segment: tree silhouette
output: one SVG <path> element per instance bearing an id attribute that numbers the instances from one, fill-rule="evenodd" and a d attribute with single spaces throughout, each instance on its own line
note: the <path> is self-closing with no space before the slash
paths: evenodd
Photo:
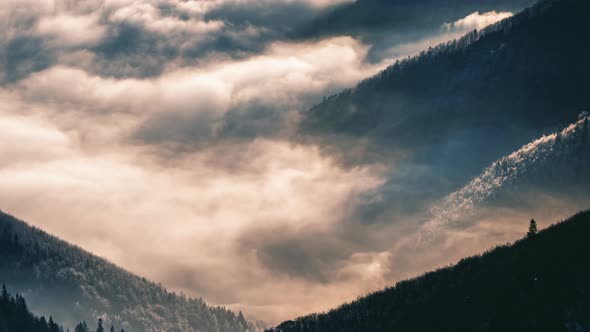
<path id="1" fill-rule="evenodd" d="M 590 265 L 582 263 L 590 258 L 590 243 L 587 239 L 590 228 L 590 210 L 578 214 L 567 220 L 543 230 L 533 237 L 521 239 L 511 245 L 503 245 L 479 255 L 463 259 L 455 265 L 429 272 L 415 278 L 406 280 L 323 313 L 309 315 L 285 322 L 266 332 L 335 332 L 448 331 L 590 331 L 590 282 Z"/>
<path id="2" fill-rule="evenodd" d="M 75 327 L 74 332 L 89 332 L 89 329 L 85 321 L 84 321 L 80 323 Z"/>
<path id="3" fill-rule="evenodd" d="M 98 323 L 98 327 L 96 331 L 97 332 L 104 332 L 103 322 L 102 318 L 99 318 Z"/>
<path id="4" fill-rule="evenodd" d="M 537 234 L 538 229 L 537 228 L 537 224 L 535 220 L 533 219 L 531 219 L 529 226 L 529 228 L 527 233 L 527 237 L 531 237 Z"/>
<path id="5" fill-rule="evenodd" d="M 3 285 L 0 300 L 0 332 L 64 332 L 63 328 L 55 322 L 51 316 L 50 317 L 48 322 L 44 317 L 35 317 L 28 309 L 25 299 L 17 293 L 15 296 L 10 295 Z"/>

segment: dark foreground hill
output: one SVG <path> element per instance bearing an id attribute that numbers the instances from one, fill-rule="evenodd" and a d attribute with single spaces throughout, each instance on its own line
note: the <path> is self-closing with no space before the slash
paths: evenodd
<path id="1" fill-rule="evenodd" d="M 189 332 L 193 331 L 206 332 L 227 332 L 256 331 L 255 327 L 243 318 L 242 313 L 236 314 L 224 308 L 210 306 L 201 299 L 193 299 L 168 291 L 161 286 L 130 273 L 102 259 L 46 233 L 6 214 L 0 212 L 0 283 L 5 283 L 12 290 L 26 297 L 32 310 L 38 314 L 51 315 L 58 321 L 67 326 L 73 326 L 81 321 L 94 322 L 100 317 L 104 319 L 106 326 L 112 324 L 131 332 Z"/>
<path id="2" fill-rule="evenodd" d="M 431 272 L 417 278 L 400 282 L 394 286 L 355 301 L 323 314 L 313 314 L 283 323 L 271 330 L 283 332 L 412 331 L 590 331 L 590 228 L 590 211 L 584 211 L 533 236 L 522 239 L 511 245 L 500 246 L 481 255 L 463 259 L 456 265 Z"/>

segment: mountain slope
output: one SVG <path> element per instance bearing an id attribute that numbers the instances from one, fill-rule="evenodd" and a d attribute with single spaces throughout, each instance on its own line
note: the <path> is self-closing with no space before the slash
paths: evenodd
<path id="1" fill-rule="evenodd" d="M 518 196 L 540 193 L 553 194 L 567 199 L 571 196 L 588 197 L 590 193 L 590 189 L 587 184 L 590 183 L 590 133 L 588 113 L 584 112 L 579 117 L 578 121 L 557 132 L 542 137 L 535 140 L 516 151 L 496 161 L 484 170 L 481 174 L 459 190 L 445 197 L 431 208 L 432 219 L 431 226 L 440 225 L 457 219 L 464 215 L 468 212 L 486 205 L 498 206 L 507 203 L 513 204 L 518 200 Z"/>
<path id="2" fill-rule="evenodd" d="M 323 314 L 314 314 L 283 323 L 270 331 L 280 332 L 351 331 L 588 331 L 590 327 L 590 266 L 586 263 L 590 253 L 590 243 L 586 240 L 590 232 L 590 210 L 578 214 L 533 236 L 518 241 L 511 245 L 501 246 L 478 256 L 463 259 L 456 265 L 431 272 L 417 278 L 400 282 L 394 286 L 355 301 Z"/>
<path id="3" fill-rule="evenodd" d="M 193 299 L 169 292 L 161 286 L 134 275 L 104 260 L 28 225 L 0 211 L 0 281 L 28 298 L 33 311 L 55 317 L 58 321 L 71 326 L 81 321 L 93 322 L 100 316 L 109 324 L 113 323 L 127 331 L 156 332 L 167 331 L 221 331 L 232 332 L 257 330 L 243 316 L 220 307 L 211 307 L 201 299 Z"/>
<path id="4" fill-rule="evenodd" d="M 573 119 L 582 110 L 587 109 L 590 104 L 587 91 L 590 74 L 590 46 L 582 37 L 590 33 L 586 15 L 590 8 L 590 2 L 583 0 L 543 0 L 531 8 L 481 31 L 471 32 L 461 39 L 426 50 L 419 56 L 398 62 L 374 77 L 359 83 L 356 87 L 333 96 L 303 114 L 300 131 L 306 139 L 320 144 L 328 152 L 336 155 L 346 163 L 389 161 L 426 165 L 440 170 L 438 187 L 450 183 L 445 189 L 464 183 L 497 158 Z"/>

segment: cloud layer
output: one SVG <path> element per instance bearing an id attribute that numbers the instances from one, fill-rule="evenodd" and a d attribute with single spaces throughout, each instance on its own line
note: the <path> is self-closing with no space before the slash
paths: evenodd
<path id="1" fill-rule="evenodd" d="M 281 0 L 236 0 L 182 1 L 178 0 L 28 1 L 7 0 L 0 4 L 0 193 L 1 208 L 78 245 L 177 290 L 204 297 L 208 302 L 244 310 L 247 314 L 273 322 L 315 310 L 322 310 L 447 260 L 430 255 L 413 265 L 403 250 L 428 216 L 413 207 L 414 195 L 393 203 L 388 197 L 419 185 L 406 177 L 409 172 L 427 180 L 437 175 L 431 168 L 376 162 L 344 165 L 335 155 L 297 135 L 301 112 L 331 94 L 381 70 L 392 61 L 508 16 L 509 12 L 472 12 L 470 5 L 449 16 L 437 16 L 434 25 L 419 29 L 423 18 L 414 12 L 411 21 L 421 33 L 400 36 L 400 27 L 369 24 L 362 19 L 348 29 L 337 24 L 338 16 L 370 1 Z M 460 236 L 450 237 L 445 250 L 456 256 L 482 247 L 475 240 L 461 249 L 454 248 Z M 370 144 L 361 138 L 342 142 L 351 156 Z M 509 239 L 517 231 L 510 229 L 493 239 Z"/>

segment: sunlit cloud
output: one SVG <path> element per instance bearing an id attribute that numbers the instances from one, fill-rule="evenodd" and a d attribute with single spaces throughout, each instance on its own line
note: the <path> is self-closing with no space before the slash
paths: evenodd
<path id="1" fill-rule="evenodd" d="M 444 23 L 443 26 L 447 31 L 457 30 L 461 32 L 464 32 L 476 29 L 480 30 L 490 25 L 507 18 L 512 16 L 514 14 L 510 12 L 501 12 L 492 11 L 480 14 L 479 12 L 475 12 L 461 19 L 451 23 Z"/>
<path id="2" fill-rule="evenodd" d="M 107 29 L 99 24 L 99 17 L 95 14 L 84 16 L 78 16 L 60 15 L 43 17 L 39 22 L 37 26 L 37 31 L 43 35 L 47 35 L 57 43 L 66 46 L 78 46 L 93 45 L 102 38 L 103 38 Z"/>
<path id="3" fill-rule="evenodd" d="M 403 239 L 418 232 L 423 215 L 401 220 L 380 191 L 391 173 L 404 174 L 398 165 L 368 162 L 360 166 L 344 166 L 315 144 L 303 144 L 296 133 L 301 112 L 330 95 L 378 72 L 396 59 L 405 58 L 475 28 L 480 29 L 512 14 L 503 12 L 475 13 L 412 41 L 387 45 L 372 45 L 347 33 L 325 37 L 296 38 L 299 27 L 335 6 L 353 2 L 348 0 L 240 0 L 182 1 L 178 0 L 32 1 L 9 0 L 0 2 L 0 42 L 11 46 L 0 51 L 7 64 L 0 75 L 0 208 L 136 272 L 214 304 L 227 305 L 272 322 L 316 310 L 323 310 L 443 261 L 438 255 L 409 266 Z M 377 202 L 387 210 L 383 223 L 363 223 L 361 209 Z M 444 252 L 465 253 L 451 248 L 454 242 L 471 236 L 465 230 L 449 237 Z M 368 144 L 364 139 L 343 142 L 351 156 Z M 367 61 L 368 53 L 377 46 L 386 50 L 382 59 Z M 472 226 L 483 235 L 485 223 Z M 466 250 L 482 248 L 474 241 Z"/>

